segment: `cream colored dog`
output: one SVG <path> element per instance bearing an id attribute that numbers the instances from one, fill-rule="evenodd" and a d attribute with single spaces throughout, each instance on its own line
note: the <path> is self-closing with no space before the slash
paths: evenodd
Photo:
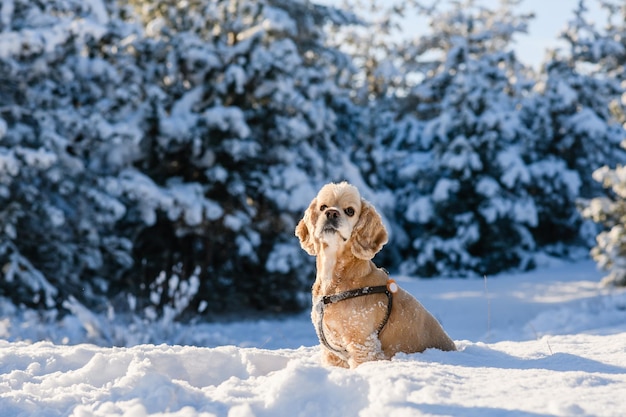
<path id="1" fill-rule="evenodd" d="M 433 348 L 449 351 L 456 350 L 455 345 L 435 318 L 413 297 L 390 280 L 386 271 L 377 267 L 371 260 L 387 241 L 388 235 L 379 215 L 371 204 L 361 198 L 357 188 L 344 182 L 337 184 L 332 183 L 324 186 L 305 212 L 295 231 L 303 249 L 311 255 L 316 256 L 316 279 L 312 289 L 313 303 L 312 319 L 323 347 L 323 359 L 326 364 L 354 368 L 366 361 L 389 359 L 399 352 L 411 353 Z"/>

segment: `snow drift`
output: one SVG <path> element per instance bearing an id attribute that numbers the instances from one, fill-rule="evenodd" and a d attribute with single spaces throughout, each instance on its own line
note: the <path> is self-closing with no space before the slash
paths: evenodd
<path id="1" fill-rule="evenodd" d="M 422 354 L 398 355 L 391 361 L 367 363 L 354 370 L 324 367 L 320 363 L 320 352 L 312 325 L 305 314 L 286 320 L 204 325 L 179 330 L 191 339 L 228 343 L 232 345 L 204 347 L 142 344 L 130 347 L 99 347 L 91 344 L 63 345 L 47 341 L 32 343 L 19 335 L 30 334 L 39 324 L 6 316 L 0 320 L 6 341 L 0 341 L 0 416 L 180 416 L 272 417 L 315 416 L 621 416 L 626 405 L 622 392 L 626 389 L 626 292 L 605 290 L 598 286 L 599 274 L 590 262 L 542 269 L 533 273 L 487 280 L 447 280 L 425 281 L 398 277 L 398 282 L 421 300 L 439 318 L 458 344 L 459 352 L 429 350 Z M 64 332 L 79 334 L 81 329 L 56 327 L 54 340 L 62 340 Z"/>
<path id="2" fill-rule="evenodd" d="M 272 351 L 253 348 L 222 347 L 212 348 L 143 345 L 130 348 L 100 348 L 92 345 L 56 346 L 46 342 L 29 345 L 1 343 L 2 364 L 11 363 L 12 371 L 2 368 L 2 416 L 165 416 L 332 416 L 447 415 L 458 416 L 621 415 L 625 400 L 616 394 L 626 388 L 626 362 L 623 358 L 626 334 L 607 336 L 560 336 L 551 339 L 552 354 L 546 340 L 516 343 L 504 342 L 491 345 L 480 343 L 460 342 L 460 352 L 448 353 L 429 351 L 420 355 L 407 355 L 388 362 L 367 363 L 355 371 L 322 367 L 319 363 L 319 350 L 315 347 Z"/>

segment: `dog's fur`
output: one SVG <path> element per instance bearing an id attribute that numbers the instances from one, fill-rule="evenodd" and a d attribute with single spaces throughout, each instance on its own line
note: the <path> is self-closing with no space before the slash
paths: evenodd
<path id="1" fill-rule="evenodd" d="M 314 305 L 321 297 L 368 286 L 386 285 L 388 278 L 386 272 L 378 268 L 371 260 L 387 241 L 388 236 L 380 216 L 371 204 L 361 198 L 357 188 L 343 181 L 338 184 L 332 183 L 325 185 L 311 203 L 295 231 L 303 249 L 309 254 L 316 257 L 316 278 L 312 291 Z M 323 323 L 325 336 L 332 347 L 347 352 L 343 356 L 323 347 L 323 359 L 326 364 L 354 368 L 366 361 L 389 359 L 399 352 L 412 353 L 434 348 L 448 351 L 456 350 L 455 345 L 435 318 L 414 298 L 404 290 L 400 289 L 393 296 L 393 307 L 387 323 L 379 335 L 376 331 L 386 316 L 388 300 L 386 294 L 374 294 L 342 301 L 326 306 Z M 319 320 L 319 313 L 313 308 L 312 319 L 315 326 Z"/>

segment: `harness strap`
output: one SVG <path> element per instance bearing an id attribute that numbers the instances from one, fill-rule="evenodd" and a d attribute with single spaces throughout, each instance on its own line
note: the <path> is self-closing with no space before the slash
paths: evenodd
<path id="1" fill-rule="evenodd" d="M 321 343 L 328 349 L 332 351 L 342 358 L 347 360 L 347 352 L 333 347 L 328 341 L 324 333 L 323 324 L 324 313 L 326 305 L 336 303 L 345 300 L 373 294 L 386 294 L 388 298 L 387 312 L 382 322 L 377 329 L 377 337 L 388 322 L 392 310 L 393 300 L 393 293 L 397 291 L 397 286 L 393 280 L 389 280 L 387 285 L 367 287 L 345 291 L 341 293 L 320 297 L 315 307 L 319 315 L 319 319 L 317 325 L 317 332 Z"/>

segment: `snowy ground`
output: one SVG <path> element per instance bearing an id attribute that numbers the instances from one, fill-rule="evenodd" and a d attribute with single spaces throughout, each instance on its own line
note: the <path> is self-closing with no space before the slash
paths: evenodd
<path id="1" fill-rule="evenodd" d="M 230 417 L 333 416 L 624 416 L 626 405 L 626 292 L 603 289 L 598 286 L 601 275 L 590 260 L 576 264 L 553 265 L 528 274 L 504 275 L 485 280 L 419 280 L 397 277 L 397 281 L 425 304 L 457 342 L 459 352 L 428 351 L 422 354 L 402 355 L 389 362 L 368 363 L 353 371 L 320 366 L 316 336 L 306 314 L 283 321 L 268 321 L 175 328 L 177 333 L 168 335 L 170 344 L 109 348 L 90 344 L 62 345 L 76 340 L 81 332 L 88 341 L 87 330 L 72 327 L 86 324 L 85 320 L 65 323 L 57 328 L 46 328 L 22 315 L 7 316 L 7 306 L 0 309 L 6 315 L 0 319 L 0 416 L 226 416 Z M 55 342 L 29 342 L 37 333 Z M 174 345 L 202 341 L 204 347 Z"/>

